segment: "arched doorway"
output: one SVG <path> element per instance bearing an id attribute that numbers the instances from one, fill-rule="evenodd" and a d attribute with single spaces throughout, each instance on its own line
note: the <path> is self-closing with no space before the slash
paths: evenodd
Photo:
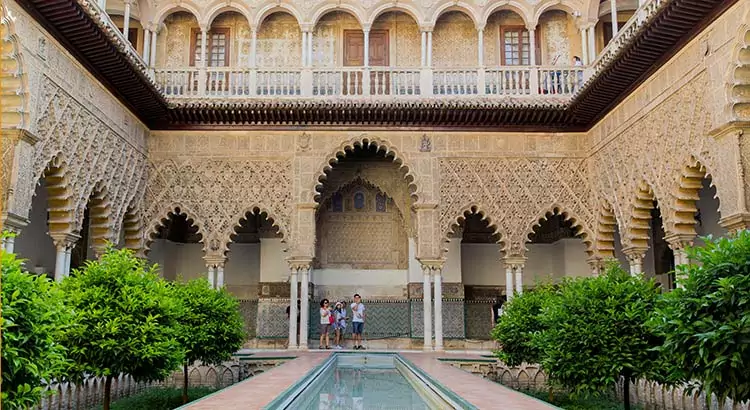
<path id="1" fill-rule="evenodd" d="M 179 278 L 187 280 L 206 276 L 206 264 L 203 257 L 202 235 L 192 219 L 179 208 L 175 208 L 162 219 L 155 233 L 151 235 L 147 244 L 147 257 L 149 261 L 158 265 L 161 275 L 168 280 L 175 280 Z"/>

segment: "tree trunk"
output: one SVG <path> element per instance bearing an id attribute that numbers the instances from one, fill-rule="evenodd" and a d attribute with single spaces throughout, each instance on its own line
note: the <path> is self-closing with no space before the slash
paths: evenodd
<path id="1" fill-rule="evenodd" d="M 623 392 L 624 408 L 625 410 L 629 410 L 631 409 L 630 402 L 630 372 L 626 371 L 625 374 L 623 388 Z"/>
<path id="2" fill-rule="evenodd" d="M 182 398 L 183 404 L 189 403 L 188 402 L 188 365 L 187 361 L 185 361 L 183 371 L 184 375 L 183 386 Z"/>
<path id="3" fill-rule="evenodd" d="M 110 410 L 111 396 L 111 388 L 113 376 L 111 375 L 107 375 L 105 381 L 104 391 L 103 406 L 103 410 Z"/>

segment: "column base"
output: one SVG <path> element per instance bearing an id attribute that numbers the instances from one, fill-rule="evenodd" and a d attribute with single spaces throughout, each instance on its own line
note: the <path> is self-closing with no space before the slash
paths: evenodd
<path id="1" fill-rule="evenodd" d="M 297 350 L 301 351 L 305 351 L 309 350 L 309 347 L 306 345 L 299 345 L 297 348 Z"/>
<path id="2" fill-rule="evenodd" d="M 430 345 L 431 346 L 424 345 L 423 347 L 423 351 L 433 351 L 433 347 Z"/>

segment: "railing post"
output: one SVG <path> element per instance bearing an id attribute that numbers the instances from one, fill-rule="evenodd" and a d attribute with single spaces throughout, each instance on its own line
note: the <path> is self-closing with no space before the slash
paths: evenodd
<path id="1" fill-rule="evenodd" d="M 420 72 L 420 95 L 426 96 L 433 95 L 433 70 L 430 68 L 422 68 Z"/>
<path id="2" fill-rule="evenodd" d="M 539 68 L 535 66 L 531 67 L 529 71 L 530 75 L 530 80 L 529 82 L 530 86 L 530 94 L 533 95 L 538 95 L 539 93 Z"/>
<path id="3" fill-rule="evenodd" d="M 477 71 L 477 84 L 478 90 L 477 88 L 478 95 L 485 95 L 486 93 L 486 72 L 484 68 L 480 67 Z"/>
<path id="4" fill-rule="evenodd" d="M 361 73 L 362 77 L 362 95 L 366 96 L 370 96 L 371 94 L 371 77 L 370 75 L 371 71 L 369 67 L 364 67 Z"/>
<path id="5" fill-rule="evenodd" d="M 198 96 L 205 96 L 207 93 L 208 82 L 207 79 L 207 68 L 204 66 L 199 68 L 198 77 Z"/>
<path id="6" fill-rule="evenodd" d="M 302 96 L 306 96 L 308 97 L 313 95 L 313 73 L 311 68 L 306 67 L 301 70 L 300 79 L 300 85 L 301 89 L 300 91 Z"/>
<path id="7" fill-rule="evenodd" d="M 249 96 L 253 96 L 257 95 L 257 75 L 258 71 L 256 67 L 254 67 L 249 70 L 248 86 L 249 90 Z"/>

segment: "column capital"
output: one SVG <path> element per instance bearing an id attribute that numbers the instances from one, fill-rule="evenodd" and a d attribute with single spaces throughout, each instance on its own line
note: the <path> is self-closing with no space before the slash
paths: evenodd
<path id="1" fill-rule="evenodd" d="M 484 24 L 480 25 L 478 23 L 475 27 L 478 32 L 482 32 L 484 31 L 486 26 Z"/>
<path id="2" fill-rule="evenodd" d="M 78 235 L 73 233 L 53 233 L 49 235 L 52 237 L 54 245 L 59 248 L 60 247 L 71 248 L 82 238 Z"/>
<path id="3" fill-rule="evenodd" d="M 418 28 L 420 28 L 420 32 L 428 32 L 428 33 L 433 31 L 435 26 L 434 25 L 423 25 Z"/>
<path id="4" fill-rule="evenodd" d="M 411 206 L 414 211 L 419 211 L 432 210 L 437 209 L 439 205 L 438 203 L 417 203 Z"/>
<path id="5" fill-rule="evenodd" d="M 673 233 L 665 236 L 664 239 L 668 242 L 669 246 L 673 250 L 679 250 L 683 249 L 688 246 L 692 246 L 693 243 L 696 236 L 695 234 L 677 233 Z"/>
<path id="6" fill-rule="evenodd" d="M 161 26 L 159 23 L 155 22 L 151 22 L 146 25 L 145 29 L 154 33 L 158 33 L 160 30 Z"/>
<path id="7" fill-rule="evenodd" d="M 300 274 L 310 273 L 309 272 L 312 266 L 313 258 L 309 257 L 291 257 L 287 259 L 290 270 L 294 270 Z"/>
<path id="8" fill-rule="evenodd" d="M 743 213 L 738 213 L 724 217 L 719 220 L 719 224 L 731 232 L 734 232 L 746 229 L 750 229 L 750 213 L 742 212 Z"/>
<path id="9" fill-rule="evenodd" d="M 300 29 L 302 32 L 306 32 L 311 33 L 314 29 L 314 25 L 310 23 L 302 23 L 304 24 L 300 24 Z"/>
<path id="10" fill-rule="evenodd" d="M 135 4 L 135 0 L 123 0 L 124 4 L 128 6 L 133 6 L 131 5 Z"/>
<path id="11" fill-rule="evenodd" d="M 3 139 L 10 139 L 14 144 L 18 141 L 22 141 L 27 143 L 32 146 L 36 144 L 40 139 L 32 133 L 27 130 L 23 129 L 4 129 L 1 131 Z"/>
<path id="12" fill-rule="evenodd" d="M 622 251 L 625 255 L 629 261 L 636 261 L 640 262 L 643 258 L 648 249 L 647 247 L 629 246 L 622 249 Z"/>
<path id="13" fill-rule="evenodd" d="M 534 33 L 538 25 L 538 22 L 530 22 L 525 25 L 525 26 L 527 30 L 531 33 Z"/>
<path id="14" fill-rule="evenodd" d="M 225 264 L 227 259 L 226 257 L 208 256 L 204 256 L 203 260 L 204 259 L 208 268 L 214 267 L 215 268 L 221 267 L 223 268 Z"/>
<path id="15" fill-rule="evenodd" d="M 28 219 L 9 212 L 4 212 L 0 218 L 0 222 L 1 220 L 0 226 L 4 229 L 17 234 L 31 222 Z"/>
<path id="16" fill-rule="evenodd" d="M 417 258 L 421 265 L 424 275 L 431 274 L 440 275 L 445 262 L 445 259 L 433 259 Z"/>
<path id="17" fill-rule="evenodd" d="M 522 268 L 525 266 L 525 263 L 527 259 L 525 256 L 514 255 L 516 256 L 507 256 L 503 258 L 504 263 L 509 267 L 513 269 Z"/>

